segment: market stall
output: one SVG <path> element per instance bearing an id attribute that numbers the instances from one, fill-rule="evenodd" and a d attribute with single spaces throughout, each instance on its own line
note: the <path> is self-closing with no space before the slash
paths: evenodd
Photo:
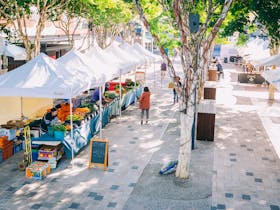
<path id="1" fill-rule="evenodd" d="M 107 101 L 103 103 L 102 108 L 102 112 L 99 111 L 99 103 L 87 103 L 78 103 L 79 107 L 74 108 L 73 113 L 73 122 L 74 126 L 73 131 L 73 136 L 71 139 L 71 134 L 69 130 L 65 132 L 63 139 L 59 139 L 51 134 L 45 134 L 37 138 L 33 138 L 33 141 L 57 141 L 62 140 L 65 149 L 64 150 L 66 154 L 67 158 L 71 158 L 73 148 L 73 155 L 78 154 L 84 146 L 86 146 L 92 137 L 100 132 L 100 116 L 102 116 L 102 127 L 105 127 L 110 121 L 110 119 L 118 115 L 120 111 L 119 108 L 119 103 L 123 104 L 122 105 L 122 110 L 126 109 L 130 105 L 134 103 L 135 97 L 139 98 L 142 91 L 142 87 L 137 86 L 136 97 L 134 91 L 132 90 L 123 91 L 123 99 L 120 103 L 120 98 L 118 94 L 118 88 L 115 89 L 117 90 L 105 91 L 104 96 Z M 87 112 L 83 115 L 79 117 L 76 110 L 80 110 L 84 108 L 89 108 L 89 112 Z M 64 125 L 69 128 L 67 119 L 64 124 Z M 89 98 L 84 98 L 83 101 L 89 101 Z M 35 127 L 33 128 L 30 129 L 36 129 Z M 90 94 L 87 96 L 90 97 Z"/>
<path id="2" fill-rule="evenodd" d="M 64 107 L 64 112 L 60 112 L 60 123 L 51 126 L 53 131 L 60 131 L 64 134 L 58 136 L 51 132 L 40 134 L 40 120 L 35 118 L 32 122 L 28 121 L 24 124 L 31 126 L 31 132 L 35 136 L 32 140 L 32 154 L 33 160 L 42 160 L 47 158 L 48 161 L 52 161 L 55 166 L 65 151 L 67 157 L 71 158 L 81 150 L 86 145 L 93 136 L 102 131 L 102 127 L 109 123 L 111 118 L 120 114 L 120 109 L 125 109 L 131 104 L 135 102 L 136 98 L 140 97 L 143 88 L 131 82 L 124 84 L 125 91 L 114 89 L 108 92 L 104 92 L 105 104 L 102 99 L 93 103 L 89 103 L 93 90 L 100 86 L 100 96 L 102 87 L 106 81 L 116 76 L 116 72 L 121 75 L 130 69 L 126 66 L 122 66 L 120 61 L 118 69 L 104 64 L 95 58 L 93 63 L 89 57 L 76 51 L 71 51 L 57 61 L 50 58 L 44 54 L 41 54 L 22 66 L 0 77 L 0 96 L 11 96 L 65 99 L 58 103 L 63 107 L 63 103 L 68 105 Z M 56 101 L 54 105 L 59 105 Z M 87 89 L 92 88 L 92 90 Z"/>
<path id="3" fill-rule="evenodd" d="M 32 60 L 18 68 L 5 74 L 0 76 L 0 96 L 19 97 L 25 97 L 48 98 L 59 98 L 70 99 L 82 93 L 87 87 L 89 85 L 76 78 L 83 78 L 81 77 L 74 78 L 73 75 L 74 73 L 65 68 L 54 60 L 50 58 L 46 55 L 42 53 L 40 54 Z M 13 130 L 9 129 L 8 130 L 7 134 L 11 134 Z M 70 113 L 72 105 L 71 100 L 70 101 Z"/>

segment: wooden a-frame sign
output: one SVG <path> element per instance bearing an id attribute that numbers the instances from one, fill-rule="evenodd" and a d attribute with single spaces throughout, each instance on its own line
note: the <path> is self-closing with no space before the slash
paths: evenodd
<path id="1" fill-rule="evenodd" d="M 88 168 L 90 168 L 96 166 L 103 166 L 104 168 L 104 172 L 107 168 L 108 164 L 108 148 L 109 140 L 105 139 L 92 138 L 90 141 L 90 148 L 89 159 L 89 163 Z"/>

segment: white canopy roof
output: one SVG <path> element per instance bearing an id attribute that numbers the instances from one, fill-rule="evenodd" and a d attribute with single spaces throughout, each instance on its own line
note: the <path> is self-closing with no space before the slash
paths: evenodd
<path id="1" fill-rule="evenodd" d="M 272 56 L 271 56 L 260 61 L 259 60 L 259 65 L 268 66 L 273 65 L 280 66 L 280 54 Z"/>
<path id="2" fill-rule="evenodd" d="M 121 68 L 121 66 L 118 62 L 117 58 L 113 55 L 109 53 L 106 52 L 98 47 L 92 47 L 89 51 L 84 54 L 83 55 L 89 59 L 94 63 L 100 67 L 97 69 L 96 70 L 103 73 L 105 76 L 107 81 L 110 80 L 118 75 Z"/>
<path id="3" fill-rule="evenodd" d="M 62 98 L 69 99 L 73 97 L 78 95 L 85 90 L 79 83 L 79 81 L 73 80 L 66 69 L 61 65 L 60 65 L 54 60 L 46 55 L 42 53 L 27 63 L 5 74 L 0 76 L 0 96 L 18 96 L 27 97 L 50 98 Z"/>
<path id="4" fill-rule="evenodd" d="M 263 72 L 262 75 L 268 82 L 272 84 L 279 90 L 280 90 L 280 69 L 276 69 L 274 70 L 268 70 Z"/>
<path id="5" fill-rule="evenodd" d="M 258 38 L 254 38 L 256 39 L 251 40 L 245 45 L 241 47 L 238 48 L 239 54 L 245 58 L 246 60 L 255 61 L 255 63 L 259 63 L 257 61 L 261 59 L 263 59 L 269 57 L 268 41 Z"/>
<path id="6" fill-rule="evenodd" d="M 117 58 L 118 62 L 121 67 L 122 74 L 125 70 L 126 71 L 133 69 L 138 64 L 138 60 L 132 56 L 131 55 L 120 48 L 117 43 L 113 42 L 109 47 L 105 49 L 106 52 L 111 54 Z"/>
<path id="7" fill-rule="evenodd" d="M 140 53 L 146 56 L 150 59 L 154 61 L 159 60 L 161 60 L 161 57 L 159 56 L 154 54 L 147 50 L 139 44 L 137 43 L 135 43 L 132 47 Z"/>
<path id="8" fill-rule="evenodd" d="M 147 56 L 146 58 L 145 55 L 141 53 L 135 49 L 130 45 L 129 44 L 124 42 L 124 43 L 121 44 L 120 47 L 122 49 L 128 53 L 133 55 L 134 57 L 138 59 L 139 64 L 141 65 L 145 64 L 148 60 Z"/>
<path id="9" fill-rule="evenodd" d="M 25 49 L 26 48 L 19 47 L 15 45 L 7 43 L 4 43 L 0 48 L 0 55 L 4 55 L 9 57 L 13 57 L 15 61 L 16 60 L 26 60 L 27 55 Z"/>
<path id="10" fill-rule="evenodd" d="M 75 50 L 72 50 L 67 53 L 61 57 L 57 59 L 58 62 L 66 67 L 76 79 L 79 79 L 84 86 L 88 89 L 94 87 L 96 87 L 100 85 L 104 82 L 105 78 L 104 74 L 101 73 L 101 72 L 94 70 L 100 68 L 88 58 L 83 54 Z"/>

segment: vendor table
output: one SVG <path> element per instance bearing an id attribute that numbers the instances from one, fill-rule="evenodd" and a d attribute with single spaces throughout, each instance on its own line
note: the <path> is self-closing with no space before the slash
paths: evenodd
<path id="1" fill-rule="evenodd" d="M 80 126 L 75 126 L 73 130 L 73 141 L 70 136 L 70 132 L 67 133 L 64 139 L 59 141 L 64 145 L 64 151 L 67 158 L 72 158 L 72 148 L 74 155 L 79 153 L 89 142 L 92 137 L 98 133 L 100 129 L 99 126 L 99 119 L 100 115 L 98 111 L 92 114 L 91 118 L 88 118 L 82 122 Z M 119 114 L 119 106 L 120 100 L 117 98 L 111 102 L 107 104 L 103 107 L 102 116 L 102 127 L 106 126 L 110 121 L 111 118 Z M 142 88 L 138 87 L 135 91 L 131 91 L 124 95 L 122 102 L 122 107 L 126 108 L 135 101 L 135 93 L 137 98 L 139 98 L 142 92 Z M 32 138 L 32 143 L 39 141 L 47 141 L 54 142 L 60 140 L 46 135 L 42 135 L 41 137 L 37 138 Z"/>
<path id="2" fill-rule="evenodd" d="M 135 103 L 135 95 L 136 97 L 136 98 L 140 98 L 140 97 L 142 93 L 142 87 L 138 87 L 137 89 L 136 87 L 136 91 L 133 91 L 133 90 L 125 94 L 123 98 L 122 99 L 122 110 L 124 110 L 130 105 L 134 103 Z"/>

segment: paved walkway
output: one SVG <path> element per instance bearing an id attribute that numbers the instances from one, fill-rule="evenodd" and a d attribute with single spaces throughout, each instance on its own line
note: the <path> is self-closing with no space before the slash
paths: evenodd
<path id="1" fill-rule="evenodd" d="M 277 115 L 269 110 L 264 109 L 269 106 L 267 98 L 268 94 L 266 88 L 258 86 L 237 83 L 237 75 L 235 69 L 232 69 L 233 66 L 228 66 L 225 81 L 221 81 L 218 89 L 217 106 L 215 142 L 214 156 L 212 209 L 227 209 L 262 210 L 269 209 L 274 210 L 279 209 L 280 203 L 280 162 L 264 127 L 263 124 L 266 124 L 267 131 L 270 132 L 276 128 L 264 121 L 260 121 L 264 118 L 259 116 L 261 110 L 265 111 L 260 115 L 267 116 L 272 115 L 280 119 Z M 270 103 L 271 108 L 278 109 L 279 98 L 277 93 L 278 99 L 272 104 Z M 264 103 L 268 104 L 265 107 Z"/>
<path id="2" fill-rule="evenodd" d="M 225 79 L 218 82 L 215 142 L 209 142 L 198 141 L 196 150 L 192 151 L 191 168 L 191 179 L 187 182 L 181 182 L 172 175 L 160 176 L 158 172 L 164 163 L 177 158 L 179 143 L 179 133 L 177 107 L 172 105 L 173 99 L 172 91 L 166 88 L 169 80 L 165 79 L 163 88 L 152 89 L 152 100 L 151 119 L 148 125 L 140 125 L 138 108 L 133 106 L 124 112 L 121 118 L 114 119 L 103 131 L 103 135 L 110 140 L 109 157 L 109 167 L 105 173 L 102 168 L 88 169 L 88 147 L 75 158 L 73 168 L 69 160 L 62 160 L 56 169 L 42 181 L 26 180 L 23 172 L 18 172 L 16 163 L 23 157 L 21 152 L 0 165 L 0 209 L 92 209 L 96 210 L 111 209 L 121 209 L 132 210 L 149 209 L 162 210 L 166 209 L 187 210 L 192 209 L 201 210 L 214 209 L 259 210 L 268 209 L 275 210 L 280 208 L 280 162 L 265 129 L 271 127 L 265 124 L 268 120 L 262 120 L 272 117 L 275 124 L 280 121 L 277 107 L 278 101 L 270 106 L 270 111 L 266 110 L 265 98 L 252 98 L 252 94 L 248 95 L 248 85 L 241 85 L 236 82 L 236 73 L 232 66 L 225 66 Z M 148 79 L 159 78 L 159 71 L 154 75 L 153 69 L 150 69 Z M 148 86 L 154 87 L 153 80 L 148 80 Z M 160 83 L 156 82 L 155 86 L 160 88 Z"/>

